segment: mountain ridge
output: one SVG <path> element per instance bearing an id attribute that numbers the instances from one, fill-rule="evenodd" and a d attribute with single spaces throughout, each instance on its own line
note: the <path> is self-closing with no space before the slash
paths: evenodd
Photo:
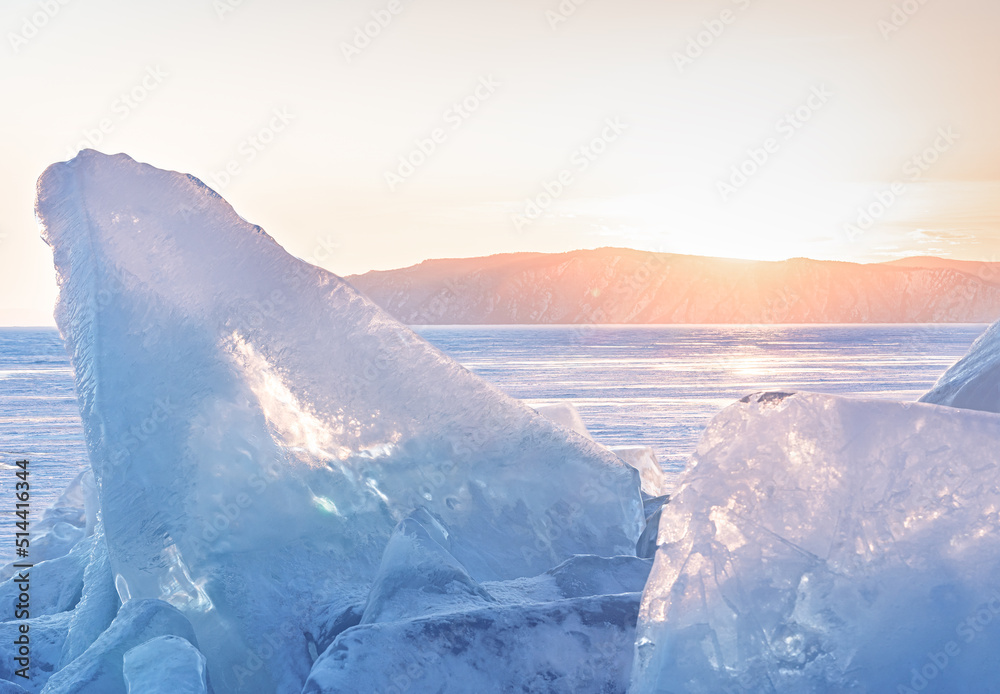
<path id="1" fill-rule="evenodd" d="M 409 267 L 347 276 L 347 280 L 402 322 L 410 324 L 567 324 L 916 323 L 990 323 L 1000 317 L 1000 263 L 952 260 L 926 256 L 869 264 L 796 258 L 780 261 L 759 261 L 663 253 L 608 247 L 555 253 L 506 253 L 474 258 L 431 259 Z"/>

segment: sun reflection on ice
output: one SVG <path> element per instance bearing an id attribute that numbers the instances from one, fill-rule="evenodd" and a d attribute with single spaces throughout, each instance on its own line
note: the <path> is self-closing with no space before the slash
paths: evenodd
<path id="1" fill-rule="evenodd" d="M 315 505 L 323 511 L 329 514 L 340 516 L 342 515 L 334 502 L 330 499 L 326 497 L 313 495 L 312 500 Z"/>
<path id="2" fill-rule="evenodd" d="M 206 612 L 211 610 L 215 607 L 204 589 L 205 580 L 201 579 L 197 581 L 193 579 L 178 549 L 175 544 L 171 544 L 164 549 L 164 554 L 168 564 L 167 573 L 160 578 L 160 598 L 182 610 L 191 610 L 199 612 Z"/>
<path id="3" fill-rule="evenodd" d="M 251 344 L 234 331 L 230 339 L 230 345 L 244 370 L 247 383 L 257 398 L 268 424 L 281 439 L 281 443 L 290 450 L 306 451 L 311 464 L 332 459 L 345 460 L 353 451 L 346 441 L 338 439 L 335 433 L 342 436 L 350 429 L 355 429 L 358 422 L 341 422 L 336 429 L 305 408 L 287 386 L 284 380 L 267 359 L 258 353 Z M 348 433 L 345 438 L 355 438 Z"/>

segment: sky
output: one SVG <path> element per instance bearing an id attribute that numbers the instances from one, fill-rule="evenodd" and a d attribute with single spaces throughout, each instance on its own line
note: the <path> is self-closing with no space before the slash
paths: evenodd
<path id="1" fill-rule="evenodd" d="M 243 217 L 262 226 L 290 252 L 341 275 L 406 266 L 430 258 L 620 246 L 658 251 L 769 260 L 797 257 L 873 262 L 914 255 L 1000 261 L 1000 40 L 1000 4 L 993 0 L 484 0 L 181 0 L 159 3 L 112 0 L 5 0 L 0 8 L 0 86 L 4 143 L 0 163 L 0 325 L 51 325 L 56 286 L 50 251 L 40 239 L 33 211 L 35 181 L 46 166 L 88 147 L 196 175 L 223 195 Z"/>

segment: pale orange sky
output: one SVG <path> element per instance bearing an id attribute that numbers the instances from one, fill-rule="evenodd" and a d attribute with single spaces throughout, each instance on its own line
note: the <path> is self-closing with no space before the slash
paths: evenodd
<path id="1" fill-rule="evenodd" d="M 32 208 L 35 179 L 49 163 L 70 157 L 88 133 L 102 152 L 124 151 L 143 162 L 192 173 L 213 186 L 246 218 L 261 225 L 292 252 L 341 274 L 408 265 L 427 258 L 469 256 L 520 250 L 552 251 L 613 245 L 682 253 L 769 259 L 803 256 L 868 262 L 919 254 L 1000 261 L 1000 91 L 1000 4 L 993 0 L 839 0 L 585 0 L 568 16 L 558 15 L 561 0 L 385 0 L 368 1 L 183 0 L 154 4 L 113 0 L 6 0 L 0 9 L 4 148 L 0 163 L 0 325 L 50 325 L 55 289 L 50 252 L 39 239 Z M 405 180 L 386 180 L 399 161 L 430 139 L 433 149 Z M 358 51 L 343 49 L 375 12 L 392 20 Z M 892 200 L 871 225 L 858 225 L 859 210 L 879 200 Z M 528 224 L 526 200 L 546 195 L 546 187 L 557 194 Z M 240 171 L 227 182 L 218 175 L 232 161 Z M 732 166 L 753 172 L 743 181 L 732 178 Z M 892 13 L 903 4 L 917 10 L 911 16 Z M 134 90 L 141 98 L 130 104 L 120 96 Z M 269 141 L 255 147 L 247 139 L 257 134 Z"/>

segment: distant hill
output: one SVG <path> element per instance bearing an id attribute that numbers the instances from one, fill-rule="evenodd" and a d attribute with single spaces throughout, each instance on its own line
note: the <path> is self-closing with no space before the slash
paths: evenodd
<path id="1" fill-rule="evenodd" d="M 937 269 L 950 269 L 979 277 L 990 283 L 996 284 L 1000 282 L 1000 263 L 996 262 L 970 261 L 956 260 L 925 256 L 917 256 L 884 263 L 886 265 L 892 265 L 901 267 Z"/>
<path id="2" fill-rule="evenodd" d="M 657 253 L 619 248 L 603 248 L 554 254 L 514 253 L 477 258 L 431 260 L 403 269 L 370 272 L 346 278 L 400 321 L 410 324 L 571 324 L 590 323 L 635 324 L 847 323 L 992 322 L 1000 318 L 1000 263 L 971 262 L 922 257 L 877 264 L 866 264 L 798 259 L 776 262 L 751 261 Z"/>

